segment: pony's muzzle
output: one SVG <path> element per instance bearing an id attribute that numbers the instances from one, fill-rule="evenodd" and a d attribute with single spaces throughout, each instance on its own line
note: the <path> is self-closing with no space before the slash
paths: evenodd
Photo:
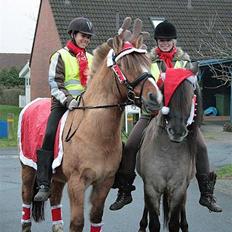
<path id="1" fill-rule="evenodd" d="M 167 127 L 167 132 L 169 137 L 172 142 L 174 142 L 178 143 L 182 142 L 187 135 L 188 135 L 188 131 L 187 128 L 183 128 L 183 130 L 175 130 L 175 129 L 171 127 Z"/>
<path id="2" fill-rule="evenodd" d="M 161 109 L 162 104 L 158 101 L 157 96 L 157 95 L 150 92 L 146 95 L 148 96 L 146 100 L 143 96 L 142 99 L 143 107 L 145 111 L 149 113 L 156 112 L 156 111 Z"/>

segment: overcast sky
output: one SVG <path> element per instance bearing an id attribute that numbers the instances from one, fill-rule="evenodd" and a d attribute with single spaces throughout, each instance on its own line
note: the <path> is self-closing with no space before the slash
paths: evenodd
<path id="1" fill-rule="evenodd" d="M 31 51 L 34 33 L 36 23 L 36 19 L 40 0 L 0 0 L 0 53 L 30 53 Z"/>

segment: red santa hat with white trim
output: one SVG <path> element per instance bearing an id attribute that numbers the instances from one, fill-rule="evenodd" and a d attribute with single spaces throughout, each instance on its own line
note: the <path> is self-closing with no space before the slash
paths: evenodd
<path id="1" fill-rule="evenodd" d="M 168 106 L 171 99 L 177 87 L 186 79 L 194 75 L 192 71 L 184 68 L 180 68 L 176 69 L 172 68 L 170 68 L 166 70 L 165 77 L 163 80 L 164 82 L 164 105 L 161 110 L 162 112 L 162 114 L 167 115 L 169 112 L 169 108 Z"/>

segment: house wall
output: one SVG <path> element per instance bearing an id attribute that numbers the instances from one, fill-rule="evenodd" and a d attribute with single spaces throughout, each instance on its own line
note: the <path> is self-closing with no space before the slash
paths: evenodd
<path id="1" fill-rule="evenodd" d="M 31 100 L 32 100 L 38 97 L 50 97 L 50 92 L 48 82 L 48 77 L 49 59 L 52 54 L 61 47 L 61 44 L 58 33 L 52 13 L 48 0 L 43 0 L 41 4 L 40 12 L 38 18 L 36 33 L 33 48 L 31 59 Z"/>

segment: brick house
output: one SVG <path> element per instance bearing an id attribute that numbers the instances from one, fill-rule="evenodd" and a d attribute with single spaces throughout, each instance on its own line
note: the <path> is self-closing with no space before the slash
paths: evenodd
<path id="1" fill-rule="evenodd" d="M 178 0 L 174 1 L 162 0 L 116 0 L 94 0 L 96 1 L 86 0 L 77 1 L 75 0 L 41 0 L 30 62 L 31 74 L 31 100 L 40 97 L 50 96 L 47 80 L 49 61 L 50 55 L 58 49 L 65 45 L 68 38 L 67 31 L 67 27 L 71 19 L 75 17 L 82 16 L 88 17 L 94 24 L 96 32 L 88 49 L 90 52 L 98 45 L 105 41 L 117 32 L 118 27 L 126 16 L 131 16 L 133 20 L 138 17 L 143 20 L 144 30 L 150 32 L 151 38 L 146 42 L 150 50 L 155 43 L 153 36 L 154 26 L 159 21 L 166 19 L 173 23 L 176 26 L 178 34 L 178 45 L 184 50 L 188 52 L 192 60 L 200 60 L 201 71 L 201 78 L 210 83 L 210 73 L 209 69 L 210 65 L 220 64 L 222 54 L 218 54 L 215 46 L 212 47 L 213 43 L 231 47 L 232 43 L 232 39 L 227 27 L 231 24 L 232 18 L 231 10 L 232 8 L 232 1 L 224 0 L 185 0 Z M 205 99 L 209 98 L 215 98 L 214 94 L 207 96 L 207 90 L 203 87 L 203 95 Z M 224 86 L 218 91 L 230 94 L 230 87 Z M 209 104 L 216 104 L 214 99 Z M 205 103 L 205 108 L 209 106 Z M 229 61 L 228 66 L 232 65 Z"/>
<path id="2" fill-rule="evenodd" d="M 13 67 L 15 67 L 19 69 L 23 67 L 25 64 L 30 58 L 30 54 L 20 53 L 0 53 L 0 70 L 3 69 L 9 69 Z"/>

